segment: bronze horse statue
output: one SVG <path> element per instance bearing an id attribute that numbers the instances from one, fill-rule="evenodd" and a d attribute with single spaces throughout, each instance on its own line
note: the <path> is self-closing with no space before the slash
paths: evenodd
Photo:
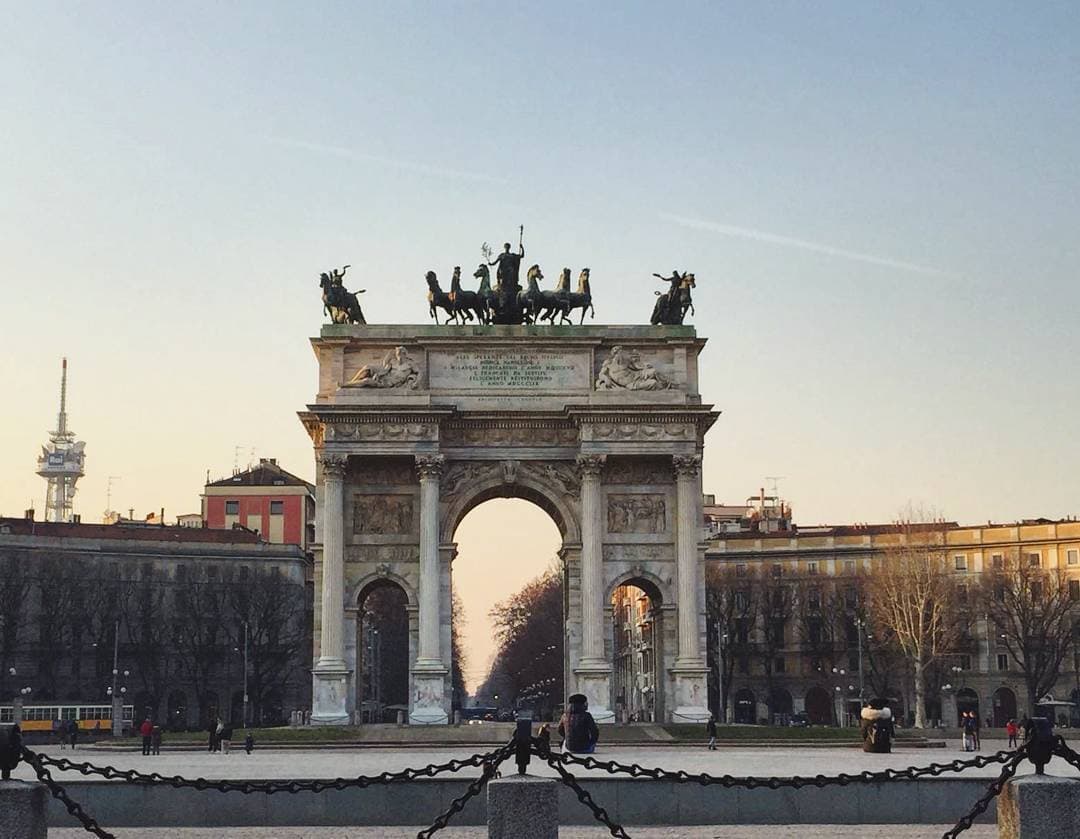
<path id="1" fill-rule="evenodd" d="M 580 272 L 577 291 L 569 292 L 570 268 L 564 268 L 557 286 L 554 292 L 559 301 L 559 307 L 555 310 L 560 316 L 560 324 L 573 322 L 569 316 L 572 311 L 579 308 L 582 310 L 580 323 L 583 324 L 586 310 L 590 310 L 590 317 L 595 317 L 595 311 L 593 307 L 590 286 L 590 268 L 585 268 Z M 554 322 L 554 311 L 550 319 Z"/>
<path id="2" fill-rule="evenodd" d="M 448 317 L 444 323 L 448 324 L 452 321 L 457 322 L 457 313 L 451 295 L 441 289 L 434 271 L 427 271 L 425 277 L 429 290 L 427 297 L 430 309 L 430 314 L 438 325 L 439 324 L 437 309 L 441 308 L 447 313 Z"/>
<path id="3" fill-rule="evenodd" d="M 658 274 L 652 275 L 670 284 L 668 292 L 664 293 L 656 292 L 658 297 L 650 321 L 654 325 L 682 325 L 687 312 L 694 313 L 691 289 L 696 288 L 695 274 L 688 272 L 681 274 L 674 270 L 671 277 L 664 277 Z"/>
<path id="4" fill-rule="evenodd" d="M 349 293 L 343 284 L 343 278 L 350 265 L 345 265 L 341 270 L 335 269 L 328 273 L 324 272 L 320 274 L 320 282 L 324 311 L 335 324 L 344 323 L 365 325 L 366 321 L 362 312 L 357 295 L 366 291 L 362 289 L 355 293 Z"/>
<path id="5" fill-rule="evenodd" d="M 544 277 L 538 264 L 534 264 L 527 272 L 527 288 L 518 294 L 518 304 L 522 311 L 526 323 L 538 323 L 542 319 L 547 319 L 553 321 L 555 312 L 559 310 L 562 304 L 555 292 L 541 290 L 538 284 Z"/>
<path id="6" fill-rule="evenodd" d="M 478 269 L 474 272 L 473 277 L 479 279 L 480 283 L 476 293 L 484 313 L 483 323 L 491 324 L 496 305 L 497 297 L 491 286 L 489 267 L 484 263 L 480 263 Z"/>
<path id="7" fill-rule="evenodd" d="M 474 312 L 478 322 L 484 324 L 488 322 L 487 315 L 488 310 L 479 293 L 461 289 L 461 271 L 460 266 L 456 266 L 453 272 L 449 296 L 456 314 L 461 314 L 466 322 L 472 321 Z"/>

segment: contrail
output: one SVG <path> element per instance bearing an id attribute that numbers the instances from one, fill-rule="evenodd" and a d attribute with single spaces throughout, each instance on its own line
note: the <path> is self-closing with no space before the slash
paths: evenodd
<path id="1" fill-rule="evenodd" d="M 347 159 L 379 164 L 417 173 L 458 180 L 465 180 L 504 184 L 509 182 L 505 179 L 483 173 L 461 170 L 409 161 L 361 152 L 344 147 L 280 137 L 266 137 L 268 141 L 274 144 L 319 153 L 332 155 Z"/>
<path id="2" fill-rule="evenodd" d="M 832 246 L 737 226 L 722 224 L 665 213 L 660 213 L 661 218 L 685 227 L 719 233 L 724 235 L 784 246 L 797 248 L 823 254 L 845 258 L 866 263 L 937 276 L 958 277 L 956 273 L 921 265 L 838 248 Z"/>

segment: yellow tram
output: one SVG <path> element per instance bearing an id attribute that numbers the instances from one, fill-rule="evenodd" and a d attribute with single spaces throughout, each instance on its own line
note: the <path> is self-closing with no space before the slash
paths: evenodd
<path id="1" fill-rule="evenodd" d="M 80 730 L 92 732 L 96 731 L 107 732 L 112 730 L 112 704 L 79 704 L 41 703 L 24 705 L 22 711 L 21 730 L 25 732 L 50 732 L 59 726 L 57 721 L 75 720 Z M 0 724 L 11 724 L 15 722 L 13 705 L 0 705 Z M 133 722 L 134 712 L 134 705 L 123 705 L 123 727 L 130 728 Z"/>

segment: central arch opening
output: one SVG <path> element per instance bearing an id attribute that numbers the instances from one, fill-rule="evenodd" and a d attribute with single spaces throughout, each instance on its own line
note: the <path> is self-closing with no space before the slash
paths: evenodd
<path id="1" fill-rule="evenodd" d="M 507 719 L 513 710 L 526 708 L 547 719 L 563 701 L 563 573 L 558 554 L 564 540 L 553 516 L 524 490 L 513 497 L 483 497 L 462 517 L 452 536 L 458 550 L 451 569 L 451 583 L 455 613 L 458 641 L 453 646 L 465 695 L 454 697 L 454 705 L 466 719 L 477 716 Z"/>

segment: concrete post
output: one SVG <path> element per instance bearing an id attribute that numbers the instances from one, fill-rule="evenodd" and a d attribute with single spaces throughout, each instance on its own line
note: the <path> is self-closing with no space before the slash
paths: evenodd
<path id="1" fill-rule="evenodd" d="M 487 786 L 488 839 L 558 839 L 559 834 L 557 782 L 551 779 L 525 775 L 514 775 L 490 781 Z"/>
<path id="2" fill-rule="evenodd" d="M 1080 835 L 1080 779 L 1055 777 L 1048 775 L 1029 775 L 1008 780 L 1001 793 L 997 805 L 998 839 L 1071 839 Z"/>
<path id="3" fill-rule="evenodd" d="M 0 781 L 0 839 L 47 839 L 46 811 L 47 791 L 42 784 L 12 780 Z"/>

